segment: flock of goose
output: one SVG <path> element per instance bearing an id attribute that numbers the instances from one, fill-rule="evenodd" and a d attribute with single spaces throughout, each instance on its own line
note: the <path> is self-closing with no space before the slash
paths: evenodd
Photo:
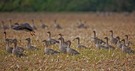
<path id="1" fill-rule="evenodd" d="M 128 35 L 125 35 L 126 38 L 121 40 L 119 36 L 115 37 L 114 37 L 113 33 L 114 34 L 112 30 L 110 30 L 110 34 L 111 34 L 110 41 L 109 38 L 107 37 L 103 38 L 107 41 L 105 41 L 101 39 L 96 36 L 96 31 L 93 31 L 93 36 L 92 41 L 97 49 L 105 49 L 110 50 L 117 49 L 117 48 L 121 50 L 122 52 L 129 53 L 134 53 L 134 52 L 131 48 L 130 46 L 131 42 L 130 40 L 129 42 Z M 78 51 L 72 48 L 71 47 L 71 41 L 69 40 L 65 41 L 65 40 L 62 34 L 59 34 L 59 36 L 58 40 L 52 38 L 51 36 L 51 32 L 49 31 L 47 32 L 48 36 L 48 39 L 42 41 L 45 45 L 44 52 L 45 54 L 50 55 L 62 53 L 72 55 L 76 55 L 81 54 Z M 26 49 L 21 47 L 18 46 L 17 43 L 18 42 L 16 38 L 12 39 L 7 38 L 7 34 L 6 29 L 7 31 L 7 25 L 6 27 L 3 21 L 2 22 L 4 31 L 5 39 L 6 47 L 6 51 L 9 53 L 11 53 L 18 57 L 24 56 L 25 55 L 24 52 L 27 48 L 27 50 L 39 50 L 39 48 L 32 46 L 31 42 L 31 38 L 26 38 L 27 44 Z M 32 26 L 28 23 L 24 23 L 20 24 L 16 23 L 13 25 L 11 25 L 11 28 L 14 30 L 23 30 L 31 32 L 31 35 L 34 35 L 35 31 L 34 30 L 38 29 L 34 25 Z M 80 39 L 81 38 L 77 37 L 72 41 L 77 40 L 77 42 L 78 40 L 76 48 L 77 47 L 79 49 L 87 49 L 87 47 L 81 44 L 80 43 Z M 55 45 L 53 44 L 58 44 L 59 46 L 59 51 L 53 50 L 55 49 L 50 48 L 51 45 Z M 61 29 L 63 28 L 58 24 L 56 24 L 56 20 L 55 19 L 55 24 L 54 24 L 56 28 Z M 86 28 L 86 26 L 82 23 L 83 24 L 79 24 L 78 28 L 82 28 L 82 27 Z M 47 25 L 43 24 L 42 23 L 42 28 L 48 27 Z M 14 47 L 9 46 L 12 44 L 14 44 Z M 109 40 L 111 44 L 110 46 L 109 42 Z M 34 20 L 31 21 L 34 23 Z M 39 21 L 42 22 L 42 20 Z M 11 20 L 10 21 L 11 23 Z"/>
<path id="2" fill-rule="evenodd" d="M 93 39 L 92 40 L 95 44 L 96 48 L 100 49 L 120 49 L 123 51 L 121 52 L 129 53 L 133 53 L 135 52 L 131 49 L 130 45 L 132 44 L 130 40 L 129 42 L 128 35 L 125 35 L 126 38 L 121 40 L 120 41 L 120 37 L 119 36 L 115 37 L 113 35 L 113 31 L 111 30 L 109 31 L 111 35 L 110 40 L 110 42 L 112 45 L 110 45 L 108 41 L 109 41 L 109 38 L 107 37 L 103 38 L 107 41 L 106 42 L 96 36 L 96 31 L 93 31 L 94 35 Z M 114 47 L 115 46 L 116 46 L 116 48 Z M 114 45 L 113 47 L 112 44 L 113 45 Z"/>

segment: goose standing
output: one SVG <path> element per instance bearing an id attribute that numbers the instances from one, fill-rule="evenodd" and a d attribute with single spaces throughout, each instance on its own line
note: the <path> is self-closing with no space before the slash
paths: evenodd
<path id="1" fill-rule="evenodd" d="M 113 32 L 114 31 L 110 30 L 111 36 L 111 40 L 110 40 L 112 44 L 116 45 L 118 40 L 116 40 L 118 39 L 113 36 Z"/>
<path id="2" fill-rule="evenodd" d="M 10 47 L 10 43 L 9 39 L 4 40 L 6 41 L 6 50 L 8 53 L 12 53 L 13 47 Z"/>
<path id="3" fill-rule="evenodd" d="M 35 50 L 39 49 L 31 45 L 31 39 L 29 38 L 24 39 L 28 41 L 27 45 L 27 49 Z"/>
<path id="4" fill-rule="evenodd" d="M 13 43 L 13 40 L 15 39 L 11 39 L 7 38 L 7 33 L 8 32 L 4 31 L 4 37 L 6 42 L 8 40 L 9 43 Z"/>
<path id="5" fill-rule="evenodd" d="M 122 42 L 121 44 L 120 37 L 118 36 L 116 37 L 118 41 L 117 42 L 117 46 L 118 48 L 122 48 Z"/>
<path id="6" fill-rule="evenodd" d="M 48 43 L 47 40 L 45 40 L 41 41 L 45 43 L 44 54 L 51 55 L 56 54 L 60 53 L 59 52 L 48 47 Z"/>
<path id="7" fill-rule="evenodd" d="M 62 29 L 62 28 L 57 22 L 57 20 L 54 20 L 54 27 L 58 29 Z"/>
<path id="8" fill-rule="evenodd" d="M 86 20 L 83 24 L 80 20 L 79 26 L 78 24 L 77 28 L 82 29 L 80 28 L 85 29 L 89 28 L 86 26 L 85 27 L 86 22 Z"/>
<path id="9" fill-rule="evenodd" d="M 12 24 L 12 20 L 10 19 L 9 21 L 10 27 L 11 29 L 13 25 Z"/>
<path id="10" fill-rule="evenodd" d="M 77 47 L 80 48 L 88 48 L 85 46 L 80 44 L 80 39 L 81 38 L 77 37 L 73 40 L 77 39 Z"/>
<path id="11" fill-rule="evenodd" d="M 61 41 L 62 39 L 63 44 L 62 45 L 63 47 L 67 47 L 67 44 L 64 39 L 62 34 L 59 34 Z"/>
<path id="12" fill-rule="evenodd" d="M 81 54 L 79 52 L 74 49 L 73 49 L 69 46 L 71 46 L 71 41 L 68 40 L 67 42 L 68 44 L 67 49 L 66 47 L 67 54 L 74 55 Z"/>
<path id="13" fill-rule="evenodd" d="M 129 47 L 125 45 L 125 39 L 123 39 L 122 42 L 122 51 L 126 53 L 134 53 L 134 51 Z"/>
<path id="14" fill-rule="evenodd" d="M 47 34 L 48 32 L 48 40 L 47 40 L 49 44 L 50 45 L 52 45 L 58 43 L 60 42 L 56 40 L 51 38 L 51 32 L 48 31 Z"/>
<path id="15" fill-rule="evenodd" d="M 128 35 L 125 35 L 126 39 L 125 37 L 125 45 L 128 46 L 131 44 L 132 44 L 130 40 L 129 42 L 129 38 Z"/>
<path id="16" fill-rule="evenodd" d="M 43 29 L 44 29 L 48 27 L 47 25 L 42 22 L 42 20 L 40 20 L 42 30 Z"/>
<path id="17" fill-rule="evenodd" d="M 92 41 L 96 44 L 105 44 L 105 42 L 97 37 L 96 35 L 96 31 L 93 31 L 94 35 Z"/>
<path id="18" fill-rule="evenodd" d="M 32 21 L 32 28 L 35 30 L 37 30 L 37 26 L 36 28 L 33 18 Z"/>
<path id="19" fill-rule="evenodd" d="M 5 25 L 5 22 L 3 21 L 1 21 L 2 25 L 2 28 L 5 30 L 9 29 L 9 26 Z"/>
<path id="20" fill-rule="evenodd" d="M 23 53 L 24 49 L 22 47 L 18 47 L 17 44 L 17 39 L 14 39 L 14 47 L 12 51 L 12 54 L 17 55 L 15 56 L 20 57 L 24 55 Z"/>
<path id="21" fill-rule="evenodd" d="M 110 45 L 109 46 L 108 39 L 109 41 L 108 37 L 103 38 L 106 39 L 106 43 L 105 46 L 106 48 L 104 49 L 115 49 L 115 47 L 114 47 Z"/>
<path id="22" fill-rule="evenodd" d="M 60 52 L 65 53 L 66 53 L 67 44 L 68 43 L 64 44 L 64 39 L 62 38 L 57 39 L 59 40 L 59 48 Z"/>

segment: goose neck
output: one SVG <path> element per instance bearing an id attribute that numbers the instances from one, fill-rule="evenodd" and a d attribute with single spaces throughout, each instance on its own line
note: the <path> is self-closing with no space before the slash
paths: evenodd
<path id="1" fill-rule="evenodd" d="M 48 35 L 49 39 L 51 39 L 51 34 L 49 32 Z"/>
<path id="2" fill-rule="evenodd" d="M 108 39 L 106 39 L 106 43 L 108 46 Z"/>
<path id="3" fill-rule="evenodd" d="M 14 42 L 14 47 L 17 48 L 17 42 Z"/>
<path id="4" fill-rule="evenodd" d="M 31 45 L 31 41 L 29 40 L 27 44 L 28 47 L 32 46 Z"/>
<path id="5" fill-rule="evenodd" d="M 9 48 L 9 41 L 6 41 L 6 48 Z"/>
<path id="6" fill-rule="evenodd" d="M 113 38 L 113 32 L 111 32 L 111 38 Z"/>
<path id="7" fill-rule="evenodd" d="M 77 42 L 79 46 L 80 43 L 80 39 L 79 38 Z"/>
<path id="8" fill-rule="evenodd" d="M 96 36 L 96 32 L 94 32 L 94 39 Z"/>

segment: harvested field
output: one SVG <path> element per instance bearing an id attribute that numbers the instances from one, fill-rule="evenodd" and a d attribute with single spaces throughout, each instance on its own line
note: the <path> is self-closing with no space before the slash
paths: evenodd
<path id="1" fill-rule="evenodd" d="M 15 56 L 12 54 L 7 53 L 5 50 L 6 45 L 5 44 L 3 31 L 2 26 L 2 22 L 0 25 L 0 71 L 134 71 L 135 69 L 135 54 L 130 54 L 124 53 L 120 50 L 122 49 L 108 50 L 102 50 L 96 49 L 94 44 L 91 40 L 91 39 L 93 35 L 93 30 L 97 31 L 97 36 L 105 41 L 104 37 L 106 36 L 110 38 L 110 32 L 108 31 L 113 30 L 114 32 L 114 36 L 120 36 L 120 38 L 125 38 L 124 34 L 125 35 L 129 35 L 129 40 L 134 44 L 130 46 L 135 52 L 135 13 L 128 14 L 126 13 L 0 13 L 0 21 L 4 21 L 5 25 L 9 26 L 17 22 L 19 23 L 23 23 L 25 22 L 29 23 L 33 25 L 31 20 L 34 19 L 34 23 L 37 28 L 38 29 L 34 31 L 36 36 L 31 36 L 29 32 L 23 31 L 16 31 L 12 29 L 5 30 L 7 31 L 7 38 L 17 38 L 18 42 L 18 46 L 25 48 L 27 43 L 25 39 L 29 37 L 32 39 L 32 45 L 35 45 L 40 50 L 31 51 L 27 50 L 24 52 L 26 56 L 19 58 Z M 66 40 L 71 40 L 72 43 L 71 46 L 79 52 L 80 52 L 80 55 L 76 55 L 74 56 L 66 54 L 61 53 L 57 55 L 45 55 L 44 53 L 44 49 L 43 40 L 48 38 L 47 32 L 49 31 L 52 33 L 52 38 L 57 39 L 59 38 L 58 34 L 61 33 L 65 39 Z M 81 44 L 82 44 L 86 45 L 88 49 L 80 49 L 76 48 L 77 44 L 77 42 L 76 41 L 72 41 L 75 37 L 77 37 L 79 36 L 81 40 Z M 89 27 L 86 29 L 81 29 L 77 28 L 77 23 L 80 19 L 84 22 L 86 21 L 85 25 Z M 63 29 L 56 29 L 54 26 L 54 20 L 57 19 L 57 23 L 61 25 Z M 42 29 L 40 20 L 42 20 L 47 26 L 48 24 L 48 28 Z M 49 47 L 56 50 L 59 50 L 57 44 L 53 46 Z M 9 22 L 10 18 L 12 21 L 12 23 Z M 115 48 L 117 48 L 116 45 Z"/>

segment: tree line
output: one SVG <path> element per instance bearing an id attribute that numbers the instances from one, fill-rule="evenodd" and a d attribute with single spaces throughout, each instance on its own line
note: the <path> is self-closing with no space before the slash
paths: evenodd
<path id="1" fill-rule="evenodd" d="M 100 11 L 105 12 L 103 11 L 119 12 L 126 11 L 131 12 L 135 10 L 135 0 L 0 0 L 0 11 L 6 12 L 5 11 L 9 12 L 16 11 L 33 12 L 33 11 L 35 12 L 40 11 L 55 12 L 60 12 L 67 11 L 65 12 L 76 11 L 74 12 L 78 11 L 80 12 L 95 11 L 93 12 L 97 11 Z"/>

